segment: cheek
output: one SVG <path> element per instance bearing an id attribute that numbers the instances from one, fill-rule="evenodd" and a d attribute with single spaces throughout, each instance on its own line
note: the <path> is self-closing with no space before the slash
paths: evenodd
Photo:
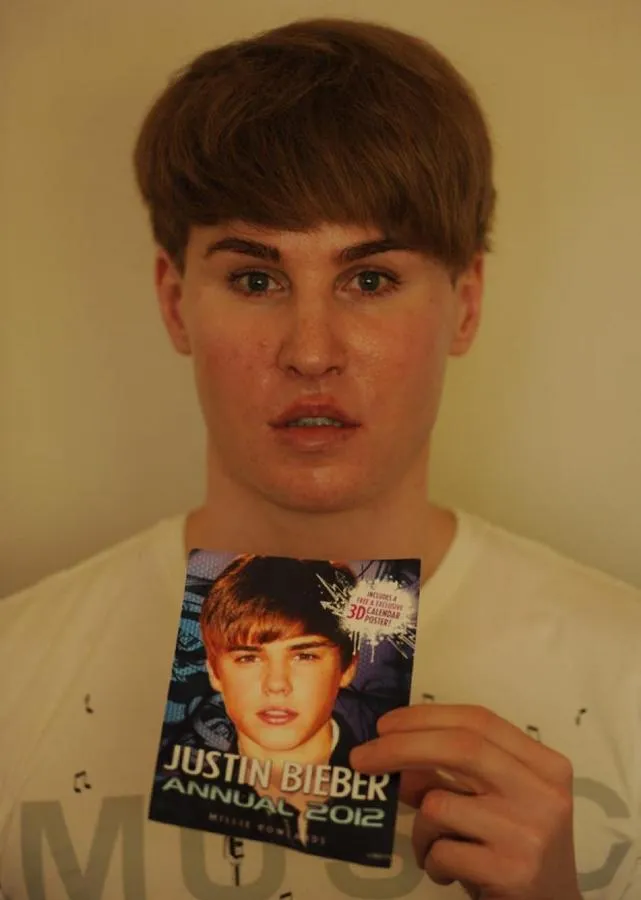
<path id="1" fill-rule="evenodd" d="M 198 369 L 217 381 L 223 379 L 236 380 L 245 373 L 245 377 L 253 377 L 259 367 L 261 356 L 261 348 L 250 341 L 246 335 L 236 337 L 218 332 L 213 334 L 207 333 L 200 334 L 193 345 L 193 353 L 195 365 Z"/>
<path id="2" fill-rule="evenodd" d="M 221 675 L 221 690 L 226 703 L 238 704 L 251 689 L 252 684 L 257 680 L 256 676 L 252 676 L 250 672 L 239 667 L 232 672 L 227 671 L 223 671 Z"/>
<path id="3" fill-rule="evenodd" d="M 439 314 L 439 306 L 435 304 L 424 307 L 408 317 L 403 323 L 402 331 L 398 343 L 403 346 L 405 358 L 417 367 L 421 364 L 426 368 L 433 364 L 433 360 L 441 358 L 446 344 L 447 324 Z"/>
<path id="4" fill-rule="evenodd" d="M 193 285 L 185 301 L 184 318 L 196 364 L 213 374 L 222 375 L 230 368 L 236 370 L 255 367 L 258 357 L 265 352 L 265 324 L 261 316 L 238 307 L 235 301 L 230 301 L 215 288 L 207 285 Z"/>
<path id="5" fill-rule="evenodd" d="M 399 405 L 399 392 L 403 398 L 401 402 L 412 404 L 423 398 L 432 385 L 438 383 L 447 356 L 445 330 L 424 313 L 405 317 L 400 322 L 390 323 L 379 344 L 371 349 L 375 363 L 377 389 L 387 396 L 392 407 Z"/>
<path id="6" fill-rule="evenodd" d="M 301 687 L 305 696 L 309 698 L 309 715 L 318 715 L 319 711 L 323 711 L 327 708 L 333 708 L 335 696 L 338 692 L 340 683 L 340 674 L 336 675 L 334 668 L 318 673 L 311 673 L 301 681 Z"/>
<path id="7" fill-rule="evenodd" d="M 246 413 L 248 404 L 254 402 L 259 410 L 264 406 L 262 399 L 269 377 L 268 349 L 263 337 L 225 332 L 222 328 L 215 331 L 211 329 L 200 334 L 192 345 L 193 362 L 197 385 L 201 399 L 206 407 L 214 407 L 223 418 L 233 417 L 236 409 L 240 414 L 239 396 L 243 398 L 243 408 Z"/>

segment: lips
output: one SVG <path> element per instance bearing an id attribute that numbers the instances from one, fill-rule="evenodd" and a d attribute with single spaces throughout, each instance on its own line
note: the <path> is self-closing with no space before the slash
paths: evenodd
<path id="1" fill-rule="evenodd" d="M 330 401 L 324 402 L 316 401 L 300 401 L 293 404 L 285 410 L 274 420 L 269 423 L 273 428 L 287 428 L 294 427 L 297 422 L 304 419 L 328 419 L 344 428 L 356 428 L 361 424 L 335 403 Z M 338 425 L 328 424 L 315 427 L 336 427 Z"/>
<path id="2" fill-rule="evenodd" d="M 292 722 L 299 715 L 296 711 L 286 708 L 279 708 L 275 707 L 263 709 L 257 713 L 258 717 L 265 723 L 269 725 L 286 725 Z"/>

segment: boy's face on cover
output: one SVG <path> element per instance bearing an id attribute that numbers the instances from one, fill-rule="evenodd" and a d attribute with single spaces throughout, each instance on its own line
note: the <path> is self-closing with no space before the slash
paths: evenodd
<path id="1" fill-rule="evenodd" d="M 238 222 L 192 228 L 186 250 L 184 276 L 180 275 L 164 251 L 157 252 L 156 285 L 164 320 L 176 349 L 193 357 L 197 388 L 208 434 L 209 467 L 219 475 L 285 509 L 309 512 L 350 510 L 396 487 L 405 478 L 424 477 L 430 435 L 437 415 L 447 356 L 464 354 L 472 342 L 479 319 L 483 269 L 482 255 L 453 285 L 445 267 L 412 250 L 396 249 L 379 252 L 371 243 L 384 237 L 378 228 L 330 224 L 305 232 L 276 231 Z"/>
<path id="2" fill-rule="evenodd" d="M 317 635 L 305 635 L 264 643 L 230 647 L 218 653 L 209 670 L 213 687 L 222 693 L 228 715 L 235 725 L 240 739 L 247 738 L 267 750 L 286 751 L 299 747 L 314 737 L 329 722 L 339 689 L 348 685 L 352 680 L 356 666 L 355 658 L 343 672 L 339 648 L 325 637 Z"/>

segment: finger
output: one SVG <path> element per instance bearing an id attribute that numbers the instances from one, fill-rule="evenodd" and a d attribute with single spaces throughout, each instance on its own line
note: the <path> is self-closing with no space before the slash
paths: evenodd
<path id="1" fill-rule="evenodd" d="M 426 868 L 430 853 L 435 842 L 444 838 L 460 842 L 468 842 L 472 839 L 450 829 L 443 823 L 437 822 L 419 812 L 414 819 L 412 830 L 412 845 L 417 865 L 421 868 Z M 446 876 L 440 881 L 439 873 L 432 871 L 433 880 L 440 884 L 449 884 L 457 876 Z"/>
<path id="2" fill-rule="evenodd" d="M 422 866 L 428 877 L 437 884 L 449 885 L 455 881 L 460 882 L 469 897 L 476 900 L 484 895 L 484 890 L 491 888 L 491 877 L 492 863 L 491 852 L 485 847 L 476 843 L 456 840 L 448 837 L 444 837 L 434 842 Z"/>
<path id="3" fill-rule="evenodd" d="M 401 772 L 399 794 L 401 801 L 416 809 L 421 805 L 426 792 L 435 789 L 444 789 L 458 793 L 465 794 L 475 793 L 463 784 L 462 780 L 442 768 L 434 769 L 412 769 Z"/>
<path id="4" fill-rule="evenodd" d="M 462 729 L 474 732 L 512 756 L 545 781 L 566 783 L 569 776 L 567 759 L 560 753 L 532 738 L 516 726 L 484 707 L 464 704 L 452 705 L 430 703 L 398 708 L 387 713 L 378 720 L 377 728 L 380 735 L 424 730 L 429 732 L 445 729 Z"/>
<path id="5" fill-rule="evenodd" d="M 498 810 L 479 808 L 479 800 L 472 801 L 468 798 L 449 796 L 437 791 L 432 794 L 430 800 L 426 797 L 420 812 L 415 817 L 412 833 L 412 844 L 417 863 L 436 884 L 447 885 L 459 880 L 469 896 L 475 898 L 481 894 L 477 889 L 480 880 L 487 871 L 487 864 L 490 846 L 494 846 L 497 836 L 505 832 L 506 823 Z M 479 855 L 477 848 L 485 852 Z"/>
<path id="6" fill-rule="evenodd" d="M 449 885 L 459 877 L 455 871 L 446 871 L 439 868 L 432 856 L 434 846 L 445 840 L 461 843 L 469 843 L 472 839 L 449 829 L 442 823 L 438 823 L 419 812 L 414 819 L 412 834 L 412 845 L 417 865 L 425 870 L 429 876 L 436 884 Z"/>
<path id="7" fill-rule="evenodd" d="M 480 900 L 481 896 L 481 891 L 472 884 L 461 879 L 460 883 L 470 900 Z"/>
<path id="8" fill-rule="evenodd" d="M 442 835 L 454 836 L 461 840 L 478 842 L 494 848 L 509 845 L 515 833 L 523 828 L 523 820 L 501 799 L 494 796 L 468 797 L 441 790 L 433 790 L 425 795 L 415 819 L 413 833 L 416 843 L 416 853 L 425 855 L 425 848 Z"/>
<path id="9" fill-rule="evenodd" d="M 350 766 L 366 774 L 379 774 L 404 770 L 429 770 L 442 769 L 452 773 L 463 787 L 472 792 L 485 793 L 490 790 L 523 802 L 545 787 L 544 783 L 520 761 L 475 733 L 457 729 L 450 729 L 431 732 L 406 732 L 401 742 L 396 734 L 388 734 L 354 748 L 350 755 Z"/>

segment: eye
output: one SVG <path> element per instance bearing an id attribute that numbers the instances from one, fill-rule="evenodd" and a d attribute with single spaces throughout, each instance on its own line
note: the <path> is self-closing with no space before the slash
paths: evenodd
<path id="1" fill-rule="evenodd" d="M 245 654 L 238 656 L 234 657 L 234 662 L 238 664 L 246 664 L 255 662 L 260 658 L 255 654 Z"/>
<path id="2" fill-rule="evenodd" d="M 362 296 L 370 296 L 379 297 L 396 290 L 400 284 L 400 279 L 390 273 L 372 269 L 367 269 L 359 272 L 350 279 L 348 285 L 358 280 L 357 291 Z M 226 279 L 232 288 L 245 296 L 262 297 L 270 293 L 270 283 L 278 285 L 277 281 L 265 271 L 254 269 L 229 274 Z M 280 291 L 280 285 L 275 289 Z"/>
<path id="3" fill-rule="evenodd" d="M 358 290 L 362 295 L 381 296 L 391 292 L 397 289 L 401 280 L 389 273 L 377 270 L 368 269 L 358 272 L 350 281 L 359 280 Z M 385 286 L 381 289 L 381 279 L 386 282 Z"/>
<path id="4" fill-rule="evenodd" d="M 305 651 L 300 651 L 302 652 L 297 653 L 294 658 L 298 660 L 305 661 L 310 661 L 319 659 L 319 655 L 317 654 Z"/>
<path id="5" fill-rule="evenodd" d="M 233 273 L 227 276 L 227 281 L 233 288 L 246 296 L 265 296 L 268 292 L 268 286 L 270 281 L 276 283 L 275 279 L 266 272 L 259 270 L 244 270 L 246 271 Z"/>

